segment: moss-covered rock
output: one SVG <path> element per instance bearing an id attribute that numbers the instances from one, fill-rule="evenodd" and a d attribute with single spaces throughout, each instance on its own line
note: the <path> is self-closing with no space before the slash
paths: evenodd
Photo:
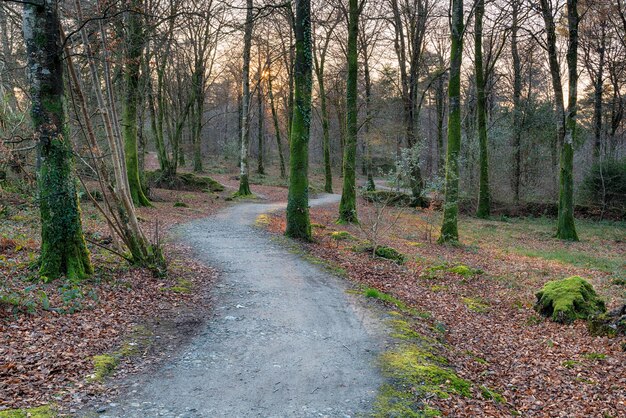
<path id="1" fill-rule="evenodd" d="M 157 171 L 146 172 L 146 177 L 148 185 L 151 187 L 161 188 L 173 190 L 196 191 L 220 192 L 224 190 L 224 186 L 210 177 L 206 176 L 201 176 L 191 173 L 179 173 L 167 176 L 160 170 L 155 170 Z"/>
<path id="2" fill-rule="evenodd" d="M 614 310 L 608 313 L 595 316 L 588 322 L 588 328 L 590 333 L 595 336 L 607 336 L 611 337 L 619 335 L 626 335 L 626 304 L 621 307 Z"/>
<path id="3" fill-rule="evenodd" d="M 578 276 L 574 276 L 560 280 L 551 281 L 545 284 L 541 291 L 536 293 L 537 301 L 534 309 L 542 315 L 560 323 L 570 323 L 577 319 L 588 319 L 606 311 L 605 303 L 598 296 L 590 283 Z"/>
<path id="4" fill-rule="evenodd" d="M 378 246 L 375 251 L 375 255 L 379 257 L 394 261 L 399 264 L 403 264 L 406 260 L 406 256 L 398 251 L 391 247 L 385 246 Z"/>

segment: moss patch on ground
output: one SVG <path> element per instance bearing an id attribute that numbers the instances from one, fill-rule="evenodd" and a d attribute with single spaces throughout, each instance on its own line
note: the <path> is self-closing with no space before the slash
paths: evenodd
<path id="1" fill-rule="evenodd" d="M 466 306 L 470 310 L 474 312 L 480 313 L 484 313 L 489 311 L 490 307 L 488 303 L 481 298 L 463 297 L 462 301 Z"/>
<path id="2" fill-rule="evenodd" d="M 375 250 L 374 254 L 378 257 L 390 260 L 395 262 L 399 264 L 402 264 L 406 262 L 406 256 L 395 249 L 391 247 L 385 246 L 378 246 Z"/>
<path id="3" fill-rule="evenodd" d="M 542 289 L 536 293 L 537 301 L 534 309 L 542 315 L 560 323 L 570 323 L 577 319 L 588 319 L 606 311 L 605 303 L 598 296 L 590 283 L 578 276 L 573 276 L 565 279 L 547 282 Z"/>
<path id="4" fill-rule="evenodd" d="M 331 238 L 337 241 L 355 240 L 356 239 L 353 235 L 346 231 L 334 231 L 329 234 Z"/>
<path id="5" fill-rule="evenodd" d="M 23 409 L 15 409 L 0 411 L 0 418 L 55 418 L 59 416 L 59 414 L 54 407 L 48 405 L 38 407 Z"/>
<path id="6" fill-rule="evenodd" d="M 97 355 L 93 357 L 94 371 L 92 378 L 96 381 L 102 381 L 106 377 L 112 374 L 117 367 L 119 363 L 119 356 L 108 354 L 103 354 L 101 355 Z"/>

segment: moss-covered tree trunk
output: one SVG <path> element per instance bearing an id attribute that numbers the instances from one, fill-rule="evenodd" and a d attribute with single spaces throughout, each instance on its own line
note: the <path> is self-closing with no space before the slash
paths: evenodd
<path id="1" fill-rule="evenodd" d="M 60 24 L 57 1 L 47 1 L 39 5 L 24 3 L 23 28 L 28 60 L 28 72 L 32 104 L 31 114 L 39 149 L 40 163 L 38 174 L 39 200 L 41 220 L 41 239 L 40 276 L 52 279 L 65 276 L 71 279 L 83 279 L 93 272 L 83 234 L 75 180 L 73 152 L 66 115 L 66 108 L 61 51 Z"/>
<path id="2" fill-rule="evenodd" d="M 358 54 L 357 43 L 358 31 L 359 7 L 358 0 L 349 0 L 349 12 L 348 35 L 347 58 L 346 103 L 346 141 L 344 149 L 343 168 L 343 184 L 342 195 L 339 208 L 339 217 L 338 222 L 343 223 L 358 223 L 356 204 L 356 153 L 358 128 L 357 124 L 358 108 L 357 86 L 358 80 Z"/>
<path id="3" fill-rule="evenodd" d="M 461 139 L 461 116 L 460 87 L 463 41 L 463 0 L 453 0 L 452 5 L 450 61 L 450 73 L 448 89 L 449 102 L 448 125 L 448 138 L 445 183 L 444 215 L 438 243 L 458 242 L 458 208 L 459 186 L 459 171 L 458 162 Z"/>
<path id="4" fill-rule="evenodd" d="M 579 17 L 577 9 L 577 0 L 567 0 L 567 11 L 568 31 L 569 35 L 567 57 L 569 85 L 568 94 L 568 107 L 565 122 L 565 134 L 560 157 L 560 185 L 558 210 L 557 237 L 564 240 L 578 241 L 574 218 L 573 185 L 573 168 L 574 138 L 576 134 L 577 96 L 578 70 L 577 66 L 578 52 L 578 35 Z"/>
<path id="5" fill-rule="evenodd" d="M 475 43 L 475 72 L 477 96 L 476 110 L 477 116 L 477 124 L 479 144 L 479 157 L 480 165 L 479 188 L 478 205 L 476 215 L 480 218 L 488 218 L 490 215 L 490 203 L 489 170 L 488 151 L 486 99 L 486 75 L 483 66 L 482 37 L 483 33 L 483 19 L 485 8 L 484 0 L 477 0 L 475 8 L 474 45 Z"/>
<path id="6" fill-rule="evenodd" d="M 296 20 L 295 24 L 296 54 L 294 73 L 295 82 L 293 124 L 292 122 L 290 145 L 290 170 L 287 213 L 286 235 L 295 238 L 310 240 L 311 236 L 308 195 L 308 149 L 310 133 L 311 113 L 312 67 L 310 5 L 310 0 L 296 0 Z"/>
<path id="7" fill-rule="evenodd" d="M 242 80 L 241 125 L 240 164 L 240 180 L 239 189 L 236 195 L 243 196 L 247 196 L 252 195 L 249 184 L 249 146 L 250 134 L 249 130 L 250 126 L 249 116 L 250 98 L 250 82 L 249 78 L 250 68 L 250 60 L 253 25 L 253 0 L 246 0 L 246 21 L 244 31 L 244 42 L 243 57 Z"/>
<path id="8" fill-rule="evenodd" d="M 195 91 L 194 95 L 195 99 L 192 116 L 192 126 L 191 126 L 193 150 L 193 171 L 199 173 L 203 171 L 202 152 L 202 123 L 204 111 L 204 68 L 202 59 L 197 58 L 195 66 L 193 82 Z"/>
<path id="9" fill-rule="evenodd" d="M 138 130 L 137 125 L 139 90 L 139 84 L 144 38 L 141 20 L 142 0 L 132 0 L 129 5 L 130 9 L 127 13 L 127 25 L 124 71 L 125 96 L 122 102 L 122 129 L 128 181 L 133 202 L 137 206 L 150 206 L 150 202 L 144 193 L 140 179 L 138 151 Z"/>
<path id="10" fill-rule="evenodd" d="M 565 240 L 578 240 L 575 228 L 573 209 L 573 142 L 576 126 L 577 86 L 578 75 L 577 70 L 578 26 L 579 19 L 576 0 L 567 0 L 568 42 L 567 58 L 569 82 L 569 98 L 567 116 L 565 112 L 564 100 L 556 40 L 556 31 L 551 3 L 547 0 L 539 0 L 546 29 L 546 41 L 550 70 L 554 93 L 557 113 L 557 143 L 560 148 L 559 181 L 559 196 L 557 230 L 556 237 Z"/>
<path id="11" fill-rule="evenodd" d="M 284 155 L 282 145 L 282 141 L 280 129 L 280 125 L 277 111 L 274 98 L 271 68 L 269 64 L 269 53 L 268 55 L 268 93 L 270 104 L 276 139 L 278 152 L 279 156 L 279 161 L 280 175 L 282 179 L 286 178 L 286 171 L 285 166 Z"/>

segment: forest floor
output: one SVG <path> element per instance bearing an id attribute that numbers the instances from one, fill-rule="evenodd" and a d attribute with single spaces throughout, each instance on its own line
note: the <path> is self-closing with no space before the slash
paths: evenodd
<path id="1" fill-rule="evenodd" d="M 294 254 L 352 282 L 346 292 L 383 300 L 389 311 L 388 327 L 400 348 L 390 348 L 380 357 L 384 372 L 418 402 L 419 410 L 431 416 L 518 416 L 617 417 L 626 415 L 625 339 L 590 336 L 584 324 L 559 325 L 543 319 L 532 310 L 536 291 L 547 281 L 577 274 L 590 280 L 612 308 L 626 299 L 626 227 L 625 223 L 577 221 L 581 243 L 563 243 L 552 238 L 554 220 L 539 218 L 460 219 L 462 245 L 454 247 L 435 245 L 440 219 L 439 211 L 380 208 L 359 199 L 360 226 L 335 225 L 337 205 L 311 208 L 315 242 L 295 245 L 279 239 Z M 209 265 L 221 267 L 216 259 L 191 252 L 191 247 L 171 233 L 191 221 L 213 215 L 235 202 L 228 202 L 239 181 L 225 171 L 212 176 L 230 188 L 219 194 L 154 190 L 155 206 L 139 210 L 143 227 L 152 236 L 157 218 L 169 261 L 167 278 L 153 277 L 149 271 L 130 267 L 100 247 L 89 244 L 96 269 L 93 279 L 80 284 L 63 281 L 39 284 L 32 266 L 37 257 L 39 229 L 37 209 L 29 195 L 2 192 L 0 204 L 0 409 L 49 405 L 71 414 L 87 404 L 105 405 L 100 412 L 118 407 L 109 403 L 123 390 L 105 382 L 110 374 L 118 381 L 128 381 L 144 370 L 158 371 L 203 337 L 207 319 L 222 306 L 211 294 L 219 295 L 218 272 Z M 362 252 L 362 242 L 371 236 L 374 223 L 386 230 L 379 242 L 403 252 L 408 261 L 401 265 Z M 287 195 L 286 182 L 274 176 L 252 176 L 252 190 L 262 202 L 285 202 Z M 106 244 L 108 232 L 95 208 L 83 202 L 84 225 L 89 240 Z M 378 417 L 389 416 L 388 410 L 407 407 L 396 388 L 384 387 L 374 406 Z M 431 386 L 425 386 L 422 374 L 415 380 L 413 359 L 423 358 L 441 365 Z M 284 229 L 284 211 L 261 219 L 256 223 L 279 235 Z M 321 190 L 320 176 L 313 176 L 312 193 Z"/>
<path id="2" fill-rule="evenodd" d="M 169 355 L 193 336 L 212 305 L 206 292 L 197 291 L 214 285 L 217 274 L 215 270 L 195 260 L 185 245 L 169 238 L 169 232 L 179 224 L 217 212 L 228 204 L 225 200 L 233 190 L 218 194 L 173 191 L 157 189 L 152 191 L 153 207 L 139 209 L 139 220 L 147 236 L 153 240 L 157 227 L 168 261 L 168 276 L 156 277 L 148 270 L 130 266 L 110 252 L 94 244 L 109 245 L 111 237 L 103 219 L 92 203 L 85 200 L 81 203 L 84 227 L 96 273 L 89 280 L 78 283 L 62 279 L 43 284 L 38 280 L 35 264 L 39 251 L 39 212 L 30 194 L 2 191 L 0 201 L 0 410 L 51 405 L 69 412 L 80 404 L 109 391 L 102 382 L 105 376 L 114 372 L 119 376 L 135 372 L 152 364 Z"/>
<path id="3" fill-rule="evenodd" d="M 338 205 L 311 209 L 311 221 L 314 226 L 314 242 L 302 246 L 307 253 L 330 264 L 356 284 L 362 286 L 365 294 L 386 300 L 394 308 L 399 302 L 421 313 L 410 322 L 412 330 L 426 338 L 441 342 L 441 360 L 472 386 L 469 391 L 451 390 L 423 396 L 425 404 L 446 416 L 514 416 L 617 417 L 626 416 L 626 340 L 622 338 L 592 337 L 582 321 L 569 325 L 560 325 L 539 317 L 533 309 L 535 294 L 546 281 L 577 275 L 589 279 L 611 308 L 623 304 L 626 297 L 626 224 L 617 222 L 595 222 L 579 220 L 577 224 L 581 243 L 565 243 L 554 239 L 554 219 L 537 218 L 480 220 L 468 217 L 460 217 L 461 246 L 436 245 L 441 213 L 429 210 L 385 208 L 359 200 L 360 226 L 336 224 Z M 407 257 L 402 265 L 363 252 L 363 242 L 372 237 L 372 229 L 375 224 L 383 233 L 378 243 L 394 248 Z M 269 229 L 277 233 L 284 231 L 284 215 L 277 213 L 270 218 Z M 391 377 L 397 377 L 397 371 L 386 370 Z"/>

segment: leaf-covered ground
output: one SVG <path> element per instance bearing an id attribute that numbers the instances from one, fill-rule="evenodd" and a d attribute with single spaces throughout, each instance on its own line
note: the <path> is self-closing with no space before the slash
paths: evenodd
<path id="1" fill-rule="evenodd" d="M 625 301 L 626 226 L 622 223 L 578 222 L 581 243 L 564 243 L 553 239 L 553 221 L 546 219 L 522 219 L 482 220 L 462 218 L 460 222 L 462 245 L 456 247 L 435 245 L 440 213 L 430 211 L 385 209 L 378 216 L 374 207 L 361 201 L 359 208 L 361 227 L 335 224 L 337 207 L 311 209 L 315 242 L 305 246 L 310 253 L 331 263 L 356 283 L 381 290 L 431 316 L 416 325 L 418 331 L 442 336 L 446 344 L 445 354 L 459 376 L 472 382 L 472 397 L 454 395 L 446 399 L 428 397 L 425 402 L 446 416 L 510 416 L 617 417 L 626 416 L 626 342 L 624 338 L 591 337 L 582 321 L 571 325 L 560 325 L 543 319 L 534 312 L 535 293 L 546 281 L 576 275 L 588 278 L 612 308 Z M 369 235 L 374 222 L 387 231 L 379 243 L 393 247 L 407 256 L 407 262 L 401 265 L 358 251 L 363 239 Z M 278 233 L 284 231 L 284 214 L 274 214 L 268 228 Z M 355 238 L 338 240 L 333 231 L 347 231 Z M 481 385 L 502 395 L 504 399 L 486 394 Z"/>
<path id="2" fill-rule="evenodd" d="M 187 250 L 165 236 L 178 223 L 213 213 L 225 205 L 224 199 L 233 191 L 217 194 L 153 190 L 154 207 L 139 210 L 140 221 L 147 235 L 153 239 L 158 227 L 168 261 L 168 277 L 155 277 L 150 271 L 131 267 L 112 253 L 88 243 L 96 271 L 92 278 L 80 283 L 72 283 L 62 279 L 46 283 L 39 282 L 33 265 L 38 256 L 39 242 L 38 210 L 28 196 L 3 192 L 0 198 L 1 217 L 0 226 L 0 409 L 25 408 L 51 403 L 65 410 L 70 410 L 106 390 L 99 377 L 110 372 L 129 373 L 155 362 L 193 334 L 210 303 L 205 292 L 215 280 L 216 272 L 196 262 Z M 110 235 L 101 216 L 89 202 L 82 202 L 83 220 L 87 238 L 106 246 L 110 241 Z M 106 360 L 112 358 L 116 365 L 115 370 L 107 370 L 106 364 L 95 367 L 94 355 Z"/>

